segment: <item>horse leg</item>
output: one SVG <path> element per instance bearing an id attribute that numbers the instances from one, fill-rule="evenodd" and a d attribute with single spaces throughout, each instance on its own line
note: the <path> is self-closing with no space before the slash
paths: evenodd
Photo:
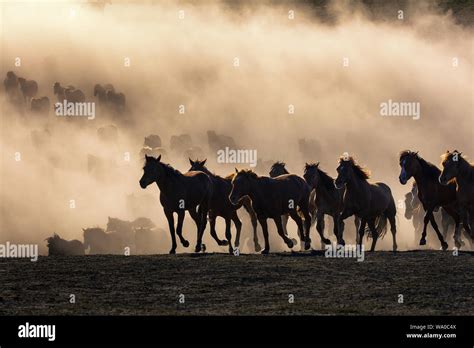
<path id="1" fill-rule="evenodd" d="M 228 243 L 228 249 L 230 254 L 233 254 L 233 250 L 231 242 L 231 220 L 232 219 L 227 217 L 225 220 L 226 227 L 225 231 L 225 235 Z"/>
<path id="2" fill-rule="evenodd" d="M 268 254 L 270 249 L 268 232 L 268 228 L 266 218 L 264 217 L 259 216 L 258 219 L 259 222 L 262 228 L 263 233 L 264 237 L 265 246 L 263 250 L 260 252 L 263 254 Z"/>
<path id="3" fill-rule="evenodd" d="M 368 225 L 372 235 L 372 243 L 370 251 L 372 252 L 375 251 L 376 244 L 379 236 L 378 233 L 375 223 L 375 218 L 367 221 L 368 223 Z"/>
<path id="4" fill-rule="evenodd" d="M 396 232 L 396 223 L 395 214 L 387 216 L 387 217 L 389 221 L 392 235 L 393 243 L 393 252 L 395 252 L 397 251 Z"/>
<path id="5" fill-rule="evenodd" d="M 303 232 L 303 222 L 301 218 L 295 210 L 291 210 L 289 214 L 291 217 L 296 223 L 298 227 L 298 232 L 304 233 Z M 304 240 L 305 242 L 304 235 L 299 234 L 300 240 L 300 245 L 303 246 Z M 293 244 L 296 244 L 296 240 L 292 240 Z"/>
<path id="6" fill-rule="evenodd" d="M 232 214 L 231 218 L 234 223 L 236 230 L 236 236 L 235 243 L 235 247 L 239 247 L 240 242 L 240 238 L 242 226 L 242 224 L 238 216 L 236 211 L 234 210 Z M 231 246 L 231 240 L 229 239 L 228 238 L 229 246 Z"/>
<path id="7" fill-rule="evenodd" d="M 323 238 L 324 234 L 325 222 L 324 217 L 325 217 L 324 213 L 318 211 L 316 221 L 316 229 L 321 238 L 321 248 L 323 248 Z"/>
<path id="8" fill-rule="evenodd" d="M 443 250 L 445 250 L 448 248 L 448 244 L 445 241 L 442 234 L 441 233 L 436 222 L 433 214 L 431 210 L 431 212 L 429 216 L 429 221 L 430 221 L 432 226 L 435 230 L 439 240 L 440 240 L 442 247 Z M 457 221 L 456 224 L 456 228 L 458 231 L 459 227 L 459 221 Z"/>
<path id="9" fill-rule="evenodd" d="M 197 239 L 196 243 L 195 252 L 200 252 L 202 247 L 201 243 L 202 241 L 201 235 L 200 232 L 201 226 L 201 222 L 199 213 L 194 209 L 196 208 L 192 208 L 188 210 L 191 217 L 195 223 L 197 228 Z"/>
<path id="10" fill-rule="evenodd" d="M 288 236 L 287 228 L 288 218 L 288 214 L 285 214 L 281 216 L 282 225 L 285 237 L 286 236 Z"/>
<path id="11" fill-rule="evenodd" d="M 258 222 L 257 216 L 251 205 L 248 201 L 245 200 L 243 204 L 250 217 L 253 230 L 253 236 L 254 248 L 256 252 L 260 251 L 262 249 L 260 245 L 258 240 L 257 225 L 257 220 Z"/>
<path id="12" fill-rule="evenodd" d="M 187 248 L 189 246 L 189 242 L 182 236 L 182 231 L 183 223 L 185 215 L 185 211 L 183 210 L 179 210 L 178 213 L 178 220 L 176 232 L 179 238 L 182 245 Z"/>
<path id="13" fill-rule="evenodd" d="M 200 252 L 202 245 L 202 239 L 207 223 L 207 218 L 209 210 L 207 202 L 203 202 L 199 205 L 197 213 L 200 221 L 200 232 L 198 236 L 198 240 L 196 246 L 196 252 Z M 198 247 L 199 244 L 199 249 Z"/>
<path id="14" fill-rule="evenodd" d="M 273 217 L 273 219 L 277 228 L 278 233 L 283 240 L 290 249 L 292 248 L 294 244 L 292 240 L 290 239 L 285 235 L 280 215 Z M 300 218 L 300 222 L 301 224 L 301 220 Z"/>
<path id="15" fill-rule="evenodd" d="M 168 221 L 170 234 L 171 234 L 172 243 L 172 247 L 169 253 L 171 254 L 175 254 L 177 245 L 176 241 L 174 223 L 174 219 L 173 212 L 170 210 L 165 210 L 165 215 Z"/>
<path id="16" fill-rule="evenodd" d="M 364 238 L 365 229 L 367 222 L 365 219 L 361 219 L 360 222 L 358 232 L 357 231 L 358 236 L 356 236 L 356 244 L 360 245 L 362 248 L 363 236 Z"/>
<path id="17" fill-rule="evenodd" d="M 224 240 L 220 240 L 218 236 L 217 235 L 215 228 L 216 220 L 216 216 L 213 212 L 209 212 L 209 213 L 210 233 L 219 246 L 223 246 L 228 245 L 228 242 Z"/>

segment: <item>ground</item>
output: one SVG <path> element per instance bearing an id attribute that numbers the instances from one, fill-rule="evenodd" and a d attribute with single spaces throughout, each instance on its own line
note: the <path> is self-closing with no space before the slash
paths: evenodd
<path id="1" fill-rule="evenodd" d="M 0 315 L 109 315 L 116 314 L 141 315 L 337 315 L 474 315 L 474 253 L 462 252 L 456 257 L 452 252 L 430 251 L 409 251 L 396 253 L 380 251 L 366 254 L 363 263 L 352 259 L 327 259 L 321 252 L 295 253 L 282 253 L 267 255 L 188 254 L 170 255 L 134 256 L 40 257 L 36 263 L 25 259 L 0 259 Z M 179 294 L 184 294 L 185 304 L 179 304 Z M 75 294 L 75 303 L 70 303 L 70 294 Z M 289 303 L 290 294 L 294 295 L 294 303 Z M 398 303 L 399 295 L 403 295 L 403 303 Z"/>

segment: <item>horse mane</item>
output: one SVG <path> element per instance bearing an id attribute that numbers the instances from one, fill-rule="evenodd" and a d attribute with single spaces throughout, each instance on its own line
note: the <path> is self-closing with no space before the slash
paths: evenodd
<path id="1" fill-rule="evenodd" d="M 336 189 L 334 185 L 334 180 L 331 176 L 321 169 L 319 167 L 319 162 L 317 163 L 312 163 L 306 164 L 305 170 L 309 169 L 310 168 L 314 168 L 317 170 L 320 177 L 323 185 L 326 189 L 331 191 Z"/>
<path id="2" fill-rule="evenodd" d="M 169 176 L 177 178 L 181 176 L 182 176 L 182 174 L 179 170 L 174 168 L 169 164 L 161 162 L 159 162 L 163 167 L 166 174 Z"/>
<path id="3" fill-rule="evenodd" d="M 259 176 L 254 172 L 250 169 L 242 169 L 236 174 L 239 174 L 247 176 L 254 178 L 258 178 Z"/>
<path id="4" fill-rule="evenodd" d="M 364 180 L 368 180 L 370 177 L 370 172 L 368 169 L 364 168 L 357 163 L 351 155 L 348 159 L 345 157 L 340 157 L 340 159 L 339 163 L 345 162 L 349 162 L 351 164 L 355 174 L 361 179 Z"/>
<path id="5" fill-rule="evenodd" d="M 458 160 L 460 165 L 459 167 L 460 173 L 464 174 L 468 180 L 474 181 L 474 163 L 469 162 L 467 158 L 461 153 L 460 153 L 456 150 L 452 152 L 447 152 L 445 153 L 441 156 L 442 164 L 446 161 L 456 153 L 459 155 Z"/>
<path id="6" fill-rule="evenodd" d="M 441 170 L 438 167 L 431 163 L 425 160 L 425 159 L 418 155 L 418 152 L 413 152 L 409 150 L 405 150 L 400 153 L 400 160 L 404 157 L 408 156 L 412 156 L 416 159 L 417 159 L 420 164 L 421 165 L 423 174 L 427 177 L 436 180 L 434 181 L 438 181 L 439 175 L 441 174 Z"/>

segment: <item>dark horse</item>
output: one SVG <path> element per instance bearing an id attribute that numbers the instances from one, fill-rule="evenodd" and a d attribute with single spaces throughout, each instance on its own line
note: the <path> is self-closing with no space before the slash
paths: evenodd
<path id="1" fill-rule="evenodd" d="M 404 215 L 407 220 L 412 220 L 413 228 L 414 226 L 415 236 L 419 235 L 422 232 L 423 224 L 424 211 L 421 202 L 418 197 L 418 191 L 416 183 L 417 182 L 413 182 L 412 190 L 405 195 L 405 211 Z M 444 238 L 446 239 L 450 227 L 453 223 L 453 221 L 449 215 L 442 207 L 435 215 L 435 218 L 440 218 L 441 220 L 442 229 L 441 231 Z"/>
<path id="2" fill-rule="evenodd" d="M 285 162 L 277 161 L 272 166 L 268 175 L 272 178 L 282 175 L 291 174 L 287 171 Z M 314 202 L 314 192 L 315 191 L 311 190 L 309 201 L 309 209 L 311 217 L 311 226 L 315 222 L 316 208 Z M 282 216 L 282 224 L 284 231 L 285 235 L 288 236 L 287 227 L 287 223 L 289 218 L 288 214 Z M 298 235 L 300 239 L 301 246 L 301 250 L 304 250 L 304 235 L 302 230 L 298 230 Z"/>
<path id="3" fill-rule="evenodd" d="M 265 242 L 265 247 L 262 253 L 266 254 L 270 251 L 268 232 L 267 219 L 272 218 L 276 225 L 279 234 L 290 249 L 295 243 L 284 234 L 281 218 L 282 215 L 289 214 L 297 224 L 299 229 L 303 230 L 303 223 L 297 211 L 298 207 L 304 217 L 305 245 L 305 249 L 309 249 L 311 241 L 309 236 L 310 224 L 311 219 L 308 206 L 310 189 L 304 180 L 298 176 L 293 174 L 282 175 L 275 178 L 260 176 L 250 170 L 244 170 L 238 171 L 236 168 L 236 174 L 232 181 L 232 189 L 229 197 L 232 204 L 238 204 L 240 199 L 245 196 L 249 196 L 263 231 Z"/>
<path id="4" fill-rule="evenodd" d="M 224 218 L 226 226 L 225 234 L 229 247 L 229 253 L 233 252 L 231 240 L 231 221 L 233 221 L 236 229 L 235 247 L 239 247 L 242 224 L 236 212 L 239 208 L 243 206 L 249 214 L 251 219 L 253 230 L 253 238 L 255 250 L 260 252 L 261 248 L 258 242 L 257 229 L 257 217 L 253 209 L 249 198 L 245 197 L 240 201 L 238 205 L 234 205 L 230 202 L 229 197 L 232 187 L 232 180 L 234 173 L 224 178 L 209 171 L 205 165 L 206 160 L 200 161 L 198 160 L 194 161 L 189 159 L 191 166 L 190 171 L 201 171 L 205 173 L 211 178 L 214 188 L 209 209 L 209 222 L 211 231 L 211 235 L 217 237 L 215 226 L 217 216 Z"/>
<path id="5" fill-rule="evenodd" d="M 343 209 L 340 215 L 340 219 L 343 220 L 352 215 L 360 218 L 358 245 L 362 243 L 366 225 L 367 223 L 371 232 L 372 240 L 371 251 L 374 251 L 379 234 L 378 228 L 376 228 L 376 218 L 389 219 L 393 241 L 393 251 L 397 251 L 396 234 L 396 223 L 395 219 L 396 213 L 396 206 L 389 186 L 383 183 L 370 183 L 367 181 L 370 176 L 368 171 L 358 165 L 352 157 L 345 158 L 341 157 L 339 163 L 337 170 L 338 176 L 335 181 L 335 188 L 342 189 L 346 187 L 343 198 Z"/>
<path id="6" fill-rule="evenodd" d="M 176 242 L 174 222 L 174 213 L 178 214 L 178 220 L 176 231 L 183 247 L 188 247 L 189 243 L 182 235 L 182 229 L 186 209 L 196 224 L 197 228 L 197 238 L 195 251 L 200 253 L 202 246 L 202 238 L 207 222 L 207 216 L 213 189 L 212 182 L 208 175 L 202 172 L 196 171 L 191 171 L 183 174 L 169 165 L 161 162 L 161 155 L 157 158 L 146 155 L 143 175 L 139 182 L 142 189 L 155 182 L 160 190 L 160 201 L 163 207 L 165 215 L 168 221 L 172 242 L 172 247 L 169 254 L 175 254 L 177 245 Z"/>
<path id="7" fill-rule="evenodd" d="M 338 190 L 334 185 L 334 179 L 325 172 L 319 168 L 319 162 L 315 164 L 305 164 L 304 178 L 311 188 L 316 190 L 315 204 L 316 206 L 316 228 L 320 235 L 323 235 L 324 231 L 324 216 L 328 215 L 333 218 L 334 226 L 333 231 L 339 244 L 343 245 L 345 244 L 342 233 L 343 229 L 343 221 L 339 219 L 339 216 L 342 211 L 343 205 L 343 198 L 344 190 Z M 356 222 L 356 231 L 358 225 Z"/>
<path id="8" fill-rule="evenodd" d="M 447 151 L 442 157 L 442 165 L 443 169 L 439 177 L 439 182 L 443 185 L 448 185 L 452 180 L 456 185 L 456 196 L 459 209 L 460 220 L 463 224 L 465 230 L 469 233 L 471 238 L 474 238 L 472 222 L 474 217 L 472 215 L 474 211 L 474 165 L 470 164 L 462 155 L 461 153 L 456 150 L 452 152 Z M 456 229 L 455 234 L 455 240 L 459 240 L 459 229 Z"/>
<path id="9" fill-rule="evenodd" d="M 443 250 L 447 250 L 448 246 L 443 237 L 434 218 L 433 211 L 440 206 L 444 208 L 448 214 L 452 216 L 455 222 L 455 232 L 459 227 L 459 214 L 455 211 L 456 197 L 456 186 L 452 183 L 448 185 L 441 185 L 438 180 L 441 172 L 436 166 L 428 162 L 419 156 L 417 152 L 406 150 L 400 153 L 399 163 L 401 168 L 399 179 L 401 184 L 405 185 L 412 176 L 416 182 L 418 189 L 418 196 L 422 204 L 425 211 L 423 230 L 419 245 L 426 245 L 426 232 L 429 221 L 435 230 Z M 461 241 L 456 238 L 456 231 L 455 234 L 455 243 L 458 248 L 462 245 Z"/>

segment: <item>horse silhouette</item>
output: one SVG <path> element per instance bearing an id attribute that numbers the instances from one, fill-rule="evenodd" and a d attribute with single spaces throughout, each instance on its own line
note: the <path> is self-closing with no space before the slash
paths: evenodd
<path id="1" fill-rule="evenodd" d="M 157 158 L 145 155 L 145 165 L 143 168 L 144 173 L 139 182 L 142 189 L 155 182 L 160 190 L 160 201 L 163 207 L 165 215 L 168 221 L 169 229 L 171 235 L 172 243 L 170 254 L 175 254 L 177 245 L 176 242 L 174 220 L 173 214 L 177 212 L 178 218 L 176 232 L 183 246 L 188 247 L 189 243 L 182 235 L 182 230 L 185 213 L 187 210 L 197 226 L 197 238 L 195 250 L 197 252 L 202 251 L 202 238 L 207 222 L 207 217 L 213 190 L 212 182 L 208 175 L 199 171 L 191 171 L 183 174 L 169 165 L 161 162 L 161 155 Z"/>
<path id="2" fill-rule="evenodd" d="M 442 165 L 443 169 L 439 177 L 439 182 L 443 185 L 448 185 L 449 182 L 453 181 L 456 185 L 456 197 L 459 209 L 460 219 L 464 228 L 469 235 L 471 239 L 474 239 L 474 234 L 472 223 L 474 216 L 472 216 L 474 209 L 474 165 L 470 163 L 463 157 L 461 152 L 455 151 L 451 152 L 447 151 L 442 157 Z M 459 229 L 457 229 L 455 239 L 459 239 Z"/>
<path id="3" fill-rule="evenodd" d="M 211 234 L 217 240 L 215 228 L 216 217 L 222 217 L 225 221 L 226 227 L 225 234 L 229 247 L 229 253 L 233 252 L 231 240 L 231 220 L 234 224 L 236 231 L 235 246 L 239 248 L 242 224 L 237 214 L 237 210 L 243 206 L 249 214 L 251 219 L 253 230 L 254 245 L 255 251 L 260 251 L 261 248 L 258 242 L 257 229 L 257 217 L 252 207 L 249 197 L 244 197 L 236 206 L 229 201 L 229 196 L 232 189 L 232 182 L 233 174 L 226 177 L 222 177 L 209 171 L 205 165 L 206 160 L 200 161 L 198 160 L 194 161 L 189 159 L 191 166 L 190 171 L 201 171 L 207 174 L 212 180 L 214 188 L 211 200 L 209 214 L 209 219 Z M 221 243 L 220 245 L 226 245 Z"/>
<path id="4" fill-rule="evenodd" d="M 57 234 L 55 232 L 53 236 L 46 239 L 47 243 L 48 251 L 48 255 L 51 256 L 58 255 L 62 256 L 71 255 L 84 255 L 84 247 L 83 243 L 77 240 L 73 240 L 69 241 L 63 239 Z"/>
<path id="5" fill-rule="evenodd" d="M 273 178 L 282 175 L 291 174 L 287 171 L 285 162 L 277 161 L 271 167 L 269 172 L 269 176 Z M 311 227 L 314 223 L 316 218 L 315 193 L 315 191 L 312 189 L 309 198 L 309 209 L 311 216 Z M 282 224 L 284 229 L 285 235 L 289 236 L 288 235 L 287 228 L 287 223 L 289 218 L 288 214 L 282 216 Z M 303 231 L 298 230 L 298 235 L 300 239 L 301 250 L 304 250 L 304 245 L 302 241 L 304 240 L 304 235 L 302 239 L 302 236 Z M 324 244 L 323 241 L 322 239 L 322 244 Z"/>
<path id="6" fill-rule="evenodd" d="M 30 102 L 33 97 L 35 97 L 38 91 L 38 85 L 36 81 L 32 80 L 26 80 L 25 78 L 19 77 L 18 80 L 23 97 L 26 105 L 29 105 Z"/>
<path id="7" fill-rule="evenodd" d="M 83 229 L 84 247 L 85 249 L 89 249 L 89 254 L 124 254 L 124 249 L 127 245 L 123 238 L 120 234 L 116 233 L 107 233 L 101 228 L 87 228 Z"/>
<path id="8" fill-rule="evenodd" d="M 459 215 L 456 211 L 456 186 L 453 182 L 447 185 L 442 185 L 439 181 L 441 171 L 434 165 L 428 162 L 418 155 L 418 152 L 414 152 L 407 150 L 400 152 L 399 163 L 401 170 L 398 181 L 404 186 L 412 176 L 417 184 L 418 192 L 418 196 L 425 212 L 422 235 L 419 244 L 426 245 L 426 232 L 429 221 L 436 233 L 441 244 L 443 250 L 447 250 L 448 246 L 435 220 L 433 213 L 436 208 L 440 206 L 444 208 L 449 215 L 451 215 L 455 222 L 455 230 L 458 231 L 460 219 Z M 462 242 L 455 231 L 455 243 L 458 248 L 462 246 Z"/>
<path id="9" fill-rule="evenodd" d="M 252 201 L 252 206 L 256 213 L 264 234 L 265 244 L 262 254 L 268 254 L 270 249 L 268 234 L 267 218 L 273 219 L 276 225 L 278 233 L 290 249 L 294 245 L 293 241 L 286 236 L 282 225 L 281 216 L 288 213 L 296 223 L 298 228 L 305 231 L 304 241 L 306 250 L 310 248 L 311 241 L 309 234 L 311 217 L 309 213 L 309 200 L 310 188 L 303 179 L 296 175 L 292 174 L 283 175 L 273 178 L 263 176 L 259 176 L 251 170 L 236 170 L 236 174 L 232 180 L 232 189 L 229 197 L 231 202 L 236 205 L 245 196 L 249 196 Z M 299 208 L 304 217 L 304 226 L 297 210 Z"/>
<path id="10" fill-rule="evenodd" d="M 367 181 L 370 176 L 368 171 L 358 165 L 352 157 L 345 158 L 341 157 L 337 169 L 338 176 L 334 182 L 336 189 L 345 189 L 343 196 L 343 208 L 339 218 L 343 221 L 348 217 L 354 215 L 360 219 L 360 223 L 358 233 L 357 244 L 362 244 L 366 226 L 367 224 L 371 232 L 372 240 L 371 251 L 375 250 L 376 244 L 379 237 L 383 237 L 386 230 L 386 218 L 390 223 L 393 240 L 393 251 L 397 251 L 396 234 L 396 206 L 389 186 L 384 183 L 370 183 Z M 378 218 L 381 219 L 382 229 L 377 228 L 376 223 Z"/>

